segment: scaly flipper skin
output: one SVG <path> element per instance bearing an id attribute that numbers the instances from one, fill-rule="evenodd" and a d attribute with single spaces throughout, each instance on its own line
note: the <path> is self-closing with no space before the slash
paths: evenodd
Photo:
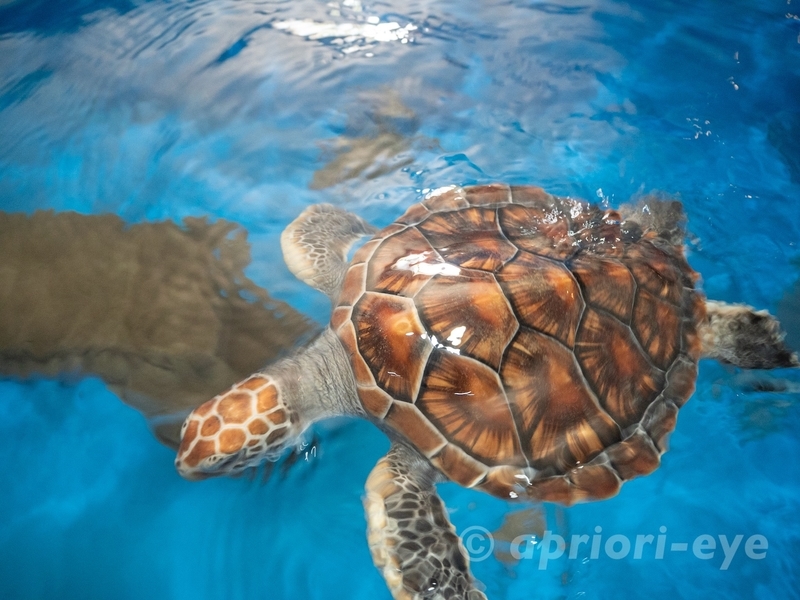
<path id="1" fill-rule="evenodd" d="M 437 473 L 414 451 L 395 442 L 387 455 L 378 462 L 367 480 L 365 506 L 368 522 L 368 539 L 373 561 L 385 578 L 395 600 L 441 600 L 448 599 L 485 600 L 486 596 L 475 588 L 475 583 L 470 572 L 468 555 L 447 516 L 446 510 L 434 487 L 434 483 Z"/>
<path id="2" fill-rule="evenodd" d="M 800 366 L 797 354 L 791 352 L 783 341 L 784 335 L 778 321 L 766 311 L 758 311 L 752 307 L 742 304 L 729 304 L 717 301 L 706 301 L 707 320 L 701 329 L 703 356 L 748 369 L 767 369 Z"/>
<path id="3" fill-rule="evenodd" d="M 281 244 L 285 262 L 292 273 L 305 283 L 323 292 L 334 302 L 338 297 L 347 266 L 347 254 L 351 246 L 362 236 L 375 233 L 377 229 L 367 223 L 358 216 L 329 204 L 311 205 L 285 229 L 281 237 Z"/>

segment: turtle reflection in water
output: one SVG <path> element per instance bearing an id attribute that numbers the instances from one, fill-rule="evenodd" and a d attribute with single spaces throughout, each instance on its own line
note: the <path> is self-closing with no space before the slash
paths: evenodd
<path id="1" fill-rule="evenodd" d="M 329 328 L 302 351 L 255 374 L 195 410 L 184 423 L 176 465 L 181 474 L 192 479 L 235 473 L 282 454 L 312 422 L 336 415 L 355 415 L 371 420 L 392 439 L 391 449 L 377 464 L 365 484 L 368 539 L 373 558 L 396 599 L 485 598 L 469 570 L 469 560 L 434 485 L 446 479 L 503 498 L 571 503 L 612 497 L 624 481 L 656 470 L 680 408 L 694 391 L 699 357 L 711 357 L 746 368 L 798 366 L 798 359 L 785 347 L 777 320 L 747 306 L 708 301 L 694 288 L 698 277 L 684 259 L 681 205 L 652 200 L 649 212 L 622 207 L 628 218 L 582 201 L 551 196 L 539 188 L 491 185 L 437 190 L 379 233 L 357 216 L 326 204 L 309 207 L 281 236 L 285 260 L 295 276 L 331 297 L 333 309 Z M 347 264 L 347 249 L 363 235 L 374 235 Z M 673 215 L 659 224 L 656 214 Z"/>

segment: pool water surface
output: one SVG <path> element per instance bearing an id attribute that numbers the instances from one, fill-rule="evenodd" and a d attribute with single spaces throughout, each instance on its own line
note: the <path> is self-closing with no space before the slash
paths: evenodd
<path id="1" fill-rule="evenodd" d="M 307 315 L 317 329 L 328 321 L 329 300 L 293 278 L 281 260 L 279 232 L 310 203 L 333 202 L 383 227 L 428 191 L 446 185 L 505 181 L 614 205 L 652 191 L 680 198 L 689 220 L 688 257 L 709 297 L 768 309 L 783 319 L 795 348 L 800 347 L 800 10 L 798 0 L 520 1 L 419 1 L 83 0 L 79 2 L 0 0 L 0 210 L 30 215 L 42 209 L 119 217 L 121 229 L 194 217 L 231 221 L 247 231 L 251 255 L 243 274 L 277 301 Z M 362 501 L 366 475 L 389 447 L 385 436 L 366 422 L 343 420 L 319 425 L 295 463 L 264 482 L 245 478 L 184 482 L 173 469 L 174 453 L 154 439 L 143 416 L 120 400 L 101 378 L 72 371 L 55 376 L 0 379 L 0 598 L 225 600 L 244 599 L 375 599 L 390 596 L 367 551 Z M 684 408 L 659 470 L 629 484 L 612 500 L 567 508 L 517 506 L 447 483 L 439 488 L 459 532 L 478 526 L 496 534 L 496 550 L 483 561 L 481 539 L 473 539 L 473 569 L 490 599 L 567 598 L 800 598 L 800 372 L 747 373 L 702 360 L 696 394 Z M 595 553 L 590 540 L 575 553 L 542 561 L 541 543 L 519 559 L 511 557 L 509 539 L 527 533 L 540 543 L 546 530 L 564 538 L 601 536 Z M 623 552 L 624 540 L 663 535 L 664 551 Z M 0 311 L 14 293 L 13 285 L 0 293 Z M 36 302 L 17 319 L 34 319 Z"/>

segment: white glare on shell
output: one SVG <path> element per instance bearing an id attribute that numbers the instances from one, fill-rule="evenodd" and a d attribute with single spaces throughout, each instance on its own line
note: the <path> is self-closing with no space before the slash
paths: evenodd
<path id="1" fill-rule="evenodd" d="M 451 190 L 456 189 L 457 186 L 453 185 L 441 187 L 432 190 L 427 193 L 424 197 L 425 200 L 442 195 L 447 192 Z"/>
<path id="2" fill-rule="evenodd" d="M 453 346 L 459 346 L 466 331 L 466 326 L 460 326 L 454 328 L 451 332 L 447 339 Z"/>
<path id="3" fill-rule="evenodd" d="M 432 276 L 436 275 L 455 276 L 460 275 L 460 269 L 458 266 L 446 263 L 431 263 L 427 262 L 428 258 L 432 256 L 433 252 L 427 251 L 420 253 L 407 255 L 398 259 L 392 267 L 395 270 L 406 270 L 410 271 L 415 275 L 428 275 Z"/>

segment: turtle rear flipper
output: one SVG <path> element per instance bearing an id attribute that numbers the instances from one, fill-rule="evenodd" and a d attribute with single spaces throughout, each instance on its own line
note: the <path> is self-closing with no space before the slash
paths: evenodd
<path id="1" fill-rule="evenodd" d="M 408 448 L 395 443 L 387 455 L 378 462 L 367 480 L 365 506 L 368 522 L 368 540 L 374 563 L 380 569 L 395 600 L 437 600 L 447 598 L 457 598 L 467 600 L 486 600 L 486 596 L 476 588 L 470 572 L 468 556 L 447 515 L 445 507 L 434 486 L 436 473 L 429 463 Z"/>
<path id="2" fill-rule="evenodd" d="M 800 366 L 797 354 L 792 352 L 786 345 L 783 339 L 785 335 L 776 319 L 766 311 L 757 311 L 748 305 L 740 304 L 732 304 L 716 301 L 706 301 L 707 318 L 701 329 L 703 354 L 706 358 L 712 358 L 744 368 L 753 369 L 765 369 Z"/>
<path id="3" fill-rule="evenodd" d="M 342 209 L 329 204 L 320 204 L 311 206 L 301 213 L 284 231 L 281 236 L 281 245 L 285 261 L 291 272 L 303 282 L 323 292 L 335 302 L 339 294 L 347 267 L 347 253 L 354 243 L 363 236 L 374 233 L 376 229 L 357 216 Z"/>
<path id="4" fill-rule="evenodd" d="M 624 204 L 619 207 L 619 213 L 626 224 L 622 229 L 629 229 L 633 226 L 638 226 L 643 231 L 651 230 L 656 232 L 658 236 L 666 240 L 675 246 L 681 246 L 686 236 L 686 216 L 680 201 L 665 195 L 650 194 L 639 198 L 635 201 Z"/>

